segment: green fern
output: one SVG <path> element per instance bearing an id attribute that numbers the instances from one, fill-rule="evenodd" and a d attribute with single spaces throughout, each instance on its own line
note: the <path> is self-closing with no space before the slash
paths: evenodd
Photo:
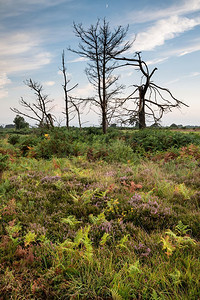
<path id="1" fill-rule="evenodd" d="M 94 189 L 96 190 L 87 190 L 82 194 L 81 199 L 84 203 L 85 204 L 87 204 L 91 202 L 93 196 L 97 193 L 98 189 Z"/>
<path id="2" fill-rule="evenodd" d="M 36 241 L 36 236 L 35 232 L 30 231 L 25 235 L 24 242 L 25 246 L 30 245 L 28 244 L 32 244 L 31 243 Z"/>
<path id="3" fill-rule="evenodd" d="M 89 232 L 91 228 L 91 226 L 86 226 L 88 227 L 82 228 L 78 231 L 74 240 L 74 242 L 76 246 L 77 247 L 82 244 L 85 248 L 84 256 L 90 261 L 92 261 L 93 251 L 92 243 L 88 236 Z"/>
<path id="4" fill-rule="evenodd" d="M 127 244 L 128 240 L 130 235 L 128 233 L 127 235 L 123 236 L 121 240 L 119 242 L 117 246 L 118 247 L 122 249 L 124 249 L 129 250 L 126 244 Z"/>
<path id="5" fill-rule="evenodd" d="M 181 279 L 180 281 L 181 276 L 181 272 L 179 270 L 175 269 L 174 273 L 169 274 L 172 279 L 172 280 L 175 285 L 177 285 L 181 284 Z"/>
<path id="6" fill-rule="evenodd" d="M 99 225 L 103 223 L 104 222 L 106 222 L 106 220 L 104 212 L 101 213 L 96 217 L 92 214 L 89 215 L 89 218 L 92 224 L 93 223 L 95 225 Z"/>
<path id="7" fill-rule="evenodd" d="M 130 275 L 132 276 L 136 276 L 134 275 L 142 272 L 140 268 L 140 263 L 138 259 L 134 264 L 130 265 L 128 270 Z"/>
<path id="8" fill-rule="evenodd" d="M 109 234 L 105 232 L 102 237 L 99 244 L 100 246 L 104 246 L 109 238 L 110 238 L 110 235 Z"/>
<path id="9" fill-rule="evenodd" d="M 77 224 L 81 223 L 81 222 L 77 220 L 75 216 L 71 215 L 66 218 L 62 218 L 61 221 L 61 222 L 67 224 L 71 227 L 75 227 Z"/>
<path id="10" fill-rule="evenodd" d="M 171 230 L 170 229 L 165 232 L 166 234 L 166 236 L 161 238 L 161 242 L 163 243 L 163 250 L 167 249 L 166 253 L 169 257 L 174 252 L 176 248 L 180 249 L 181 248 L 185 248 L 190 246 L 188 245 L 196 245 L 196 241 L 189 236 L 187 234 L 189 230 L 187 225 L 184 225 L 180 220 L 178 224 L 175 228 L 175 229 L 177 232 L 177 234 Z"/>
<path id="11" fill-rule="evenodd" d="M 112 288 L 111 290 L 110 288 L 110 291 L 112 295 L 112 299 L 115 300 L 123 300 L 122 296 L 118 293 L 117 289 Z"/>
<path id="12" fill-rule="evenodd" d="M 73 203 L 78 203 L 80 200 L 80 198 L 75 191 L 72 191 L 72 193 L 69 193 L 69 194 L 73 200 L 75 202 Z"/>
<path id="13" fill-rule="evenodd" d="M 175 227 L 175 229 L 178 233 L 180 235 L 185 235 L 190 231 L 192 230 L 188 229 L 189 226 L 188 225 L 184 225 L 181 220 L 177 223 L 179 224 Z"/>

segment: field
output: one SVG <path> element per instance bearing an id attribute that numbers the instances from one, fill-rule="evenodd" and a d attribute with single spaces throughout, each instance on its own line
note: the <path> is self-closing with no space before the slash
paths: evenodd
<path id="1" fill-rule="evenodd" d="M 106 135 L 102 135 L 100 129 L 90 128 L 81 130 L 56 128 L 50 131 L 40 130 L 2 134 L 0 142 L 0 299 L 168 299 L 200 299 L 199 281 L 200 277 L 199 245 L 200 233 L 200 133 L 173 132 L 168 130 L 142 130 L 142 131 L 110 129 Z"/>

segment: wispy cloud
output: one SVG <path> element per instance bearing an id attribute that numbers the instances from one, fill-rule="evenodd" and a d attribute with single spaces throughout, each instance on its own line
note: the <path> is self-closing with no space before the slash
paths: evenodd
<path id="1" fill-rule="evenodd" d="M 18 33 L 7 33 L 3 36 L 1 34 L 0 61 L 0 66 L 1 72 L 4 72 L 8 74 L 15 72 L 19 72 L 27 70 L 33 70 L 38 69 L 42 66 L 50 63 L 52 57 L 50 53 L 42 49 L 41 42 L 36 35 L 37 34 L 31 33 L 27 34 L 26 32 L 20 32 Z"/>
<path id="2" fill-rule="evenodd" d="M 145 23 L 150 21 L 154 21 L 172 16 L 180 16 L 187 15 L 189 14 L 200 10 L 200 0 L 193 0 L 187 1 L 189 0 L 183 0 L 185 1 L 180 1 L 177 3 L 167 7 L 163 9 L 160 9 L 156 7 L 152 10 L 152 8 L 147 7 L 139 11 L 135 11 L 129 12 L 128 17 L 128 22 L 133 24 L 136 23 Z"/>
<path id="3" fill-rule="evenodd" d="M 54 86 L 55 84 L 55 82 L 53 81 L 49 81 L 42 83 L 46 86 Z"/>
<path id="4" fill-rule="evenodd" d="M 161 63 L 166 61 L 166 59 L 167 61 L 169 57 L 164 57 L 162 58 L 155 59 L 148 61 L 146 61 L 147 65 L 152 65 Z"/>
<path id="5" fill-rule="evenodd" d="M 71 2 L 72 0 L 25 0 L 17 0 L 17 2 L 16 4 L 16 0 L 0 0 L 0 8 L 1 6 L 0 14 L 4 20 L 5 17 L 18 16 L 24 13 L 31 11 L 40 9 L 41 7 L 45 7 L 45 8 L 49 7 L 53 7 L 62 4 L 62 3 Z"/>
<path id="6" fill-rule="evenodd" d="M 72 60 L 67 61 L 67 63 L 74 63 L 81 62 L 88 61 L 88 59 L 84 57 L 79 57 L 79 58 Z"/>
<path id="7" fill-rule="evenodd" d="M 4 56 L 5 60 L 2 60 L 0 57 L 0 69 L 9 74 L 18 73 L 29 70 L 33 70 L 40 69 L 41 67 L 50 63 L 52 55 L 50 53 L 46 52 L 43 52 L 32 55 L 27 55 L 23 57 L 9 57 L 7 60 Z"/>
<path id="8" fill-rule="evenodd" d="M 186 47 L 182 49 L 177 50 L 177 54 L 178 56 L 182 56 L 198 51 L 200 51 L 200 42 L 199 44 L 187 47 Z"/>
<path id="9" fill-rule="evenodd" d="M 8 94 L 8 90 L 7 92 L 6 85 L 7 85 L 11 83 L 11 80 L 8 78 L 6 73 L 2 73 L 1 75 L 0 73 L 0 99 L 6 97 Z"/>
<path id="10" fill-rule="evenodd" d="M 200 18 L 188 19 L 190 18 L 176 16 L 172 16 L 172 17 L 165 19 L 160 20 L 156 22 L 153 26 L 149 28 L 145 31 L 138 34 L 136 40 L 133 44 L 132 51 L 144 51 L 154 50 L 156 46 L 160 46 L 164 44 L 166 40 L 169 40 L 174 38 L 180 34 L 184 32 L 192 29 L 196 26 L 200 25 Z"/>
<path id="11" fill-rule="evenodd" d="M 196 39 L 194 39 L 189 42 L 186 46 L 178 47 L 174 49 L 163 53 L 166 56 L 170 56 L 168 57 L 175 56 L 179 56 L 179 57 L 187 55 L 194 52 L 200 51 L 200 38 Z"/>
<path id="12" fill-rule="evenodd" d="M 200 72 L 192 72 L 187 75 L 183 76 L 182 76 L 173 80 L 170 81 L 166 83 L 167 85 L 176 83 L 184 79 L 198 77 L 196 76 L 200 76 Z"/>
<path id="13" fill-rule="evenodd" d="M 3 35 L 0 35 L 1 43 L 0 52 L 0 56 L 4 55 L 8 56 L 10 55 L 14 55 L 21 54 L 28 51 L 32 48 L 38 45 L 39 42 L 37 37 L 35 35 L 22 32 L 17 33 L 13 32 L 14 33 L 7 33 Z"/>

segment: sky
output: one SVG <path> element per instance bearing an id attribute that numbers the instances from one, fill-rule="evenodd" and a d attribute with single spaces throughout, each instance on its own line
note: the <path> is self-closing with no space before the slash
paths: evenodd
<path id="1" fill-rule="evenodd" d="M 9 107 L 23 108 L 18 104 L 21 97 L 30 102 L 34 101 L 34 95 L 23 82 L 30 78 L 42 84 L 44 89 L 44 93 L 48 94 L 50 99 L 54 100 L 54 113 L 59 124 L 64 124 L 64 97 L 62 88 L 63 80 L 60 70 L 62 50 L 65 50 L 65 56 L 67 71 L 70 80 L 69 87 L 78 83 L 78 87 L 73 91 L 71 95 L 86 97 L 91 96 L 94 92 L 84 72 L 87 62 L 77 55 L 67 50 L 69 46 L 74 49 L 78 49 L 79 40 L 75 35 L 73 28 L 73 21 L 77 24 L 82 23 L 84 28 L 88 29 L 91 24 L 96 24 L 97 20 L 105 18 L 109 22 L 111 29 L 121 25 L 125 28 L 129 24 L 129 29 L 125 40 L 134 41 L 128 55 L 133 58 L 135 51 L 141 51 L 143 60 L 148 63 L 149 69 L 159 68 L 154 74 L 153 82 L 169 89 L 175 97 L 186 103 L 189 107 L 184 107 L 180 110 L 176 109 L 165 115 L 162 120 L 162 125 L 167 126 L 173 123 L 185 125 L 200 125 L 200 0 L 139 0 L 29 0 L 0 0 L 0 125 L 12 124 L 16 114 L 11 111 Z M 128 86 L 135 84 L 139 74 L 132 67 L 120 70 L 120 81 Z M 100 122 L 99 117 L 92 111 L 86 111 L 82 117 L 83 122 L 88 126 L 97 126 Z M 70 124 L 74 126 L 79 125 L 75 118 Z M 26 119 L 30 124 L 34 125 L 30 120 Z"/>

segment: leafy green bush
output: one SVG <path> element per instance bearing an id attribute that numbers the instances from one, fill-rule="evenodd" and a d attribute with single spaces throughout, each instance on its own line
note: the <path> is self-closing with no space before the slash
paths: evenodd
<path id="1" fill-rule="evenodd" d="M 19 142 L 20 138 L 20 136 L 18 135 L 10 135 L 8 138 L 8 142 L 13 145 L 17 144 Z"/>
<path id="2" fill-rule="evenodd" d="M 190 144 L 200 145 L 200 136 L 192 133 L 191 134 L 187 134 L 179 132 L 173 132 L 165 130 L 158 130 L 144 129 L 146 130 L 141 130 L 136 132 L 130 136 L 127 136 L 127 141 L 135 152 L 144 152 L 148 151 L 152 152 L 161 151 L 165 151 L 171 148 L 178 148 L 189 145 Z"/>
<path id="3" fill-rule="evenodd" d="M 73 142 L 73 138 L 67 131 L 59 130 L 55 129 L 49 133 L 44 134 L 42 141 L 35 148 L 37 158 L 38 157 L 44 158 L 48 159 L 53 156 L 62 157 L 66 157 L 72 154 L 73 154 L 73 148 L 72 146 Z"/>
<path id="4" fill-rule="evenodd" d="M 106 158 L 107 161 L 111 161 L 126 162 L 129 160 L 133 159 L 134 154 L 133 151 L 130 146 L 126 144 L 123 140 L 119 140 L 119 139 L 111 142 L 108 146 L 108 154 Z"/>
<path id="5" fill-rule="evenodd" d="M 37 145 L 40 141 L 40 140 L 37 136 L 33 135 L 29 135 L 27 136 L 21 136 L 19 140 L 18 145 L 19 148 L 22 153 L 23 156 L 26 156 L 28 152 L 32 147 Z"/>

